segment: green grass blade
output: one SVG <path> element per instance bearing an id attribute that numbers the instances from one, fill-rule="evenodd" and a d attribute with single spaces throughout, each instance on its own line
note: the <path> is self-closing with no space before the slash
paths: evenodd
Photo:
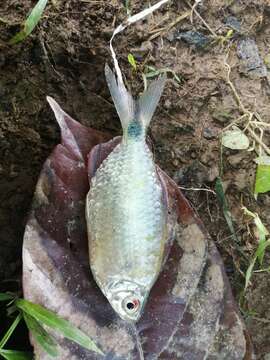
<path id="1" fill-rule="evenodd" d="M 245 286 L 244 290 L 245 292 L 249 284 L 253 271 L 254 266 L 256 262 L 256 257 L 257 259 L 256 255 L 255 255 L 250 264 L 246 272 L 245 279 Z"/>
<path id="2" fill-rule="evenodd" d="M 0 350 L 0 355 L 7 360 L 32 360 L 33 358 L 32 354 L 28 352 L 19 351 L 11 350 L 2 350 L 4 349 Z"/>
<path id="3" fill-rule="evenodd" d="M 269 235 L 269 232 L 262 222 L 258 214 L 252 212 L 245 207 L 242 207 L 242 209 L 246 215 L 251 216 L 253 219 L 259 234 L 259 244 L 255 254 L 258 258 L 260 264 L 262 267 L 265 251 L 269 244 L 267 240 L 267 236 Z"/>
<path id="4" fill-rule="evenodd" d="M 15 296 L 11 294 L 7 293 L 0 293 L 0 301 L 6 301 L 14 299 Z"/>
<path id="5" fill-rule="evenodd" d="M 32 32 L 38 23 L 42 16 L 44 10 L 47 4 L 47 0 L 39 0 L 24 23 L 23 29 L 12 38 L 8 43 L 12 45 L 22 41 Z"/>
<path id="6" fill-rule="evenodd" d="M 104 354 L 102 352 L 89 337 L 80 330 L 72 325 L 71 323 L 66 320 L 61 318 L 54 313 L 37 304 L 22 299 L 18 299 L 15 303 L 18 308 L 35 318 L 36 320 L 57 331 L 62 332 L 63 336 L 77 343 L 83 347 L 89 350 L 94 351 L 100 354 Z"/>
<path id="7" fill-rule="evenodd" d="M 222 208 L 224 216 L 226 220 L 228 226 L 233 237 L 236 242 L 238 242 L 238 239 L 233 225 L 232 218 L 230 213 L 229 208 L 226 197 L 225 196 L 221 179 L 218 177 L 216 181 L 215 188 L 215 190 L 217 197 L 219 203 Z"/>
<path id="8" fill-rule="evenodd" d="M 22 317 L 22 315 L 23 314 L 19 313 L 3 337 L 0 342 L 0 349 L 2 349 L 5 345 L 16 328 L 20 321 Z"/>
<path id="9" fill-rule="evenodd" d="M 263 260 L 264 254 L 267 247 L 270 246 L 270 240 L 266 240 L 268 241 L 261 241 L 255 253 L 254 257 L 251 262 L 246 273 L 245 282 L 245 290 L 246 290 L 250 281 L 253 271 L 253 269 L 255 265 L 257 259 L 260 260 L 260 259 Z"/>
<path id="10" fill-rule="evenodd" d="M 265 253 L 266 249 L 266 248 L 270 246 L 270 240 L 266 240 L 268 241 L 260 241 L 258 247 L 256 251 L 255 256 L 257 256 L 257 257 L 259 261 L 261 266 L 262 266 Z"/>
<path id="11" fill-rule="evenodd" d="M 27 326 L 31 333 L 34 338 L 40 345 L 50 356 L 55 357 L 58 355 L 57 344 L 56 342 L 51 336 L 40 324 L 37 320 L 25 312 L 24 312 L 23 316 Z"/>

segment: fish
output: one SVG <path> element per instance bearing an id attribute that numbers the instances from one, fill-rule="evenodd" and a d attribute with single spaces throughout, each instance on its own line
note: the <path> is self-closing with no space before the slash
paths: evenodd
<path id="1" fill-rule="evenodd" d="M 153 155 L 147 144 L 147 130 L 162 93 L 166 80 L 166 75 L 160 76 L 157 80 L 153 81 L 139 98 L 135 100 L 127 90 L 123 82 L 116 78 L 110 67 L 105 65 L 105 75 L 110 93 L 121 122 L 123 134 L 120 142 L 102 163 L 90 181 L 90 189 L 86 198 L 86 217 L 88 237 L 90 267 L 94 278 L 100 289 L 121 319 L 133 323 L 139 320 L 143 312 L 149 293 L 161 270 L 164 261 L 167 235 L 167 214 L 162 185 L 154 162 Z"/>

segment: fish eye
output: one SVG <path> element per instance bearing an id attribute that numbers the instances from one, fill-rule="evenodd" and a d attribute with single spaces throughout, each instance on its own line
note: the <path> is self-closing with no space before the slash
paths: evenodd
<path id="1" fill-rule="evenodd" d="M 128 302 L 126 305 L 127 309 L 129 310 L 133 310 L 135 306 L 133 302 Z"/>

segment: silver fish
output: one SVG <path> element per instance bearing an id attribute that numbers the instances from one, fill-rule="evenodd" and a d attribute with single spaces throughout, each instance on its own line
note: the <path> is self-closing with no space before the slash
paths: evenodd
<path id="1" fill-rule="evenodd" d="M 139 99 L 134 101 L 122 82 L 117 82 L 113 73 L 110 68 L 106 65 L 105 73 L 109 89 L 121 122 L 123 130 L 122 140 L 103 162 L 92 179 L 86 203 L 86 215 L 88 230 L 90 265 L 94 277 L 98 285 L 114 309 L 122 319 L 135 322 L 139 319 L 150 291 L 160 272 L 164 257 L 165 244 L 167 239 L 166 212 L 162 195 L 162 189 L 151 152 L 146 143 L 146 132 L 163 90 L 165 82 L 165 75 L 152 83 Z"/>

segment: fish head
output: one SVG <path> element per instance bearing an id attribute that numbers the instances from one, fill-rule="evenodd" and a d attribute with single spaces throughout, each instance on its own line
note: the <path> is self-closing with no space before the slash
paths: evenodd
<path id="1" fill-rule="evenodd" d="M 142 313 L 144 304 L 146 299 L 146 291 L 138 284 L 128 280 L 114 282 L 109 288 L 106 295 L 111 305 L 118 315 L 125 321 L 134 322 L 138 321 Z"/>

